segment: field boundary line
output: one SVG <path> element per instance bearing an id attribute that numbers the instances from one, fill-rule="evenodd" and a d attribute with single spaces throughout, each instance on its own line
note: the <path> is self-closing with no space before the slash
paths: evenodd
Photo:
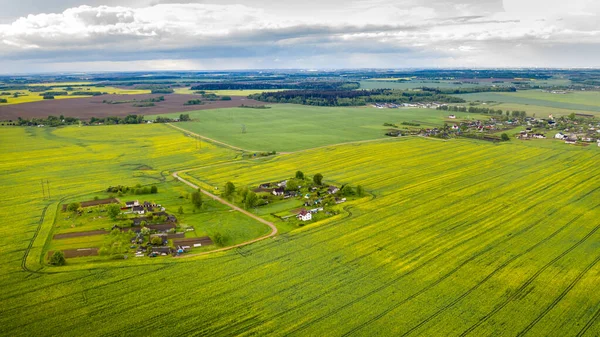
<path id="1" fill-rule="evenodd" d="M 382 142 L 408 138 L 414 136 L 409 136 L 405 137 L 395 137 L 379 138 L 363 140 L 344 142 L 325 145 L 294 151 L 288 151 L 278 152 L 277 155 L 286 155 L 293 154 L 331 147 L 346 145 L 358 144 L 365 143 L 382 141 Z M 174 125 L 171 123 L 165 123 L 165 124 L 182 132 L 191 135 L 195 136 L 215 144 L 217 144 L 233 150 L 245 152 L 264 152 L 267 150 L 251 150 L 245 149 L 208 137 L 202 135 L 188 130 Z M 427 138 L 426 136 L 421 138 Z"/>
<path id="2" fill-rule="evenodd" d="M 220 252 L 227 251 L 232 249 L 241 247 L 267 239 L 273 237 L 277 235 L 278 231 L 277 227 L 272 223 L 241 208 L 203 189 L 187 180 L 183 178 L 179 177 L 178 172 L 174 172 L 173 176 L 176 180 L 180 181 L 193 188 L 200 190 L 204 194 L 226 206 L 266 225 L 271 228 L 271 233 L 264 236 L 231 246 L 218 249 L 206 252 L 181 256 L 179 258 L 185 258 L 199 256 Z"/>
<path id="3" fill-rule="evenodd" d="M 167 125 L 189 135 L 192 135 L 200 138 L 209 142 L 223 146 L 233 150 L 245 152 L 262 152 L 260 151 L 254 151 L 245 149 L 228 144 L 199 134 L 185 129 L 174 125 L 170 123 L 165 123 L 165 125 Z"/>

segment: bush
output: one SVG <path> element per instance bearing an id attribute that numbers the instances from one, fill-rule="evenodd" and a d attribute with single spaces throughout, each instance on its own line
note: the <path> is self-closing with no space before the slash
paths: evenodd
<path id="1" fill-rule="evenodd" d="M 158 192 L 158 188 L 156 186 L 152 186 L 150 189 L 150 193 L 152 194 L 156 194 Z"/>
<path id="2" fill-rule="evenodd" d="M 220 233 L 215 233 L 213 236 L 212 241 L 218 246 L 224 246 L 225 244 L 225 240 L 226 240 L 224 236 Z"/>
<path id="3" fill-rule="evenodd" d="M 151 239 L 151 244 L 157 246 L 161 246 L 163 243 L 163 241 L 161 237 L 157 236 L 156 236 Z"/>
<path id="4" fill-rule="evenodd" d="M 61 251 L 55 251 L 51 257 L 50 259 L 50 263 L 51 265 L 60 266 L 64 265 L 66 262 L 64 255 L 65 254 Z"/>
<path id="5" fill-rule="evenodd" d="M 74 202 L 69 204 L 68 203 L 67 209 L 68 211 L 73 212 L 77 212 L 77 211 L 81 206 L 79 202 Z"/>
<path id="6" fill-rule="evenodd" d="M 509 136 L 505 133 L 504 132 L 501 136 L 501 140 L 504 141 L 508 141 L 510 140 Z"/>

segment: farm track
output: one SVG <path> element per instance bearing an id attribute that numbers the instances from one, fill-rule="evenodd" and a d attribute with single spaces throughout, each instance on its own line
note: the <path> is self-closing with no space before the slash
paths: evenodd
<path id="1" fill-rule="evenodd" d="M 178 172 L 173 173 L 173 177 L 178 180 L 195 189 L 199 190 L 204 194 L 226 206 L 266 225 L 271 228 L 271 232 L 267 235 L 254 239 L 235 245 L 201 253 L 185 255 L 180 258 L 192 257 L 205 255 L 213 253 L 222 252 L 241 247 L 269 238 L 274 237 L 278 231 L 276 226 L 271 222 L 265 220 L 237 206 L 236 206 L 217 196 L 178 176 Z"/>
<path id="2" fill-rule="evenodd" d="M 43 225 L 44 219 L 45 219 L 45 215 L 50 204 L 48 204 L 42 209 L 42 214 L 38 223 L 38 225 L 35 231 L 33 236 L 30 241 L 25 251 L 25 253 L 22 259 L 21 266 L 22 270 L 28 272 L 33 273 L 37 273 L 40 271 L 35 271 L 28 268 L 27 265 L 27 259 L 33 246 L 34 242 L 38 235 Z"/>

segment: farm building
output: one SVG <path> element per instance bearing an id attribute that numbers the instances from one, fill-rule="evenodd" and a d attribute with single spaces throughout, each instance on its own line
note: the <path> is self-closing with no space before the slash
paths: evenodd
<path id="1" fill-rule="evenodd" d="M 127 208 L 132 208 L 138 206 L 139 206 L 139 201 L 135 200 L 136 201 L 128 201 L 125 203 Z"/>
<path id="2" fill-rule="evenodd" d="M 133 206 L 132 211 L 133 213 L 138 214 L 144 214 L 145 212 L 145 210 L 143 206 Z"/>
<path id="3" fill-rule="evenodd" d="M 329 194 L 334 194 L 338 192 L 339 190 L 339 188 L 335 186 L 329 186 L 327 192 Z"/>
<path id="4" fill-rule="evenodd" d="M 304 209 L 302 209 L 297 215 L 296 217 L 300 220 L 303 221 L 308 221 L 312 220 L 312 213 Z"/>
<path id="5" fill-rule="evenodd" d="M 272 193 L 276 196 L 280 196 L 285 194 L 285 188 L 283 187 L 279 187 L 275 189 L 274 189 Z"/>

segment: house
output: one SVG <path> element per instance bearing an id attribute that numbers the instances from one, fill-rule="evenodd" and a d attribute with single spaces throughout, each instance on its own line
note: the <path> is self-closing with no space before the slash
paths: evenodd
<path id="1" fill-rule="evenodd" d="M 145 210 L 143 206 L 133 206 L 132 211 L 133 213 L 138 214 L 144 214 L 145 212 Z"/>
<path id="2" fill-rule="evenodd" d="M 306 210 L 307 209 L 302 209 L 297 215 L 296 217 L 300 220 L 303 221 L 308 221 L 312 220 L 312 213 Z"/>
<path id="3" fill-rule="evenodd" d="M 170 252 L 172 252 L 170 247 L 151 247 L 151 252 L 154 253 L 162 255 L 167 255 L 172 253 Z"/>
<path id="4" fill-rule="evenodd" d="M 535 134 L 534 133 L 533 138 L 540 139 L 544 139 L 546 138 L 545 135 L 541 134 Z"/>
<path id="5" fill-rule="evenodd" d="M 292 197 L 296 197 L 298 193 L 294 191 L 287 191 L 286 193 L 285 191 L 284 198 L 286 199 Z"/>
<path id="6" fill-rule="evenodd" d="M 324 209 L 323 207 L 320 207 L 316 208 L 312 209 L 311 208 L 310 213 L 315 214 L 319 212 L 319 211 L 323 211 Z"/>
<path id="7" fill-rule="evenodd" d="M 339 190 L 339 188 L 335 186 L 329 186 L 327 192 L 329 194 L 334 194 L 338 192 Z"/>
<path id="8" fill-rule="evenodd" d="M 269 188 L 271 184 L 269 183 L 263 183 L 259 185 L 259 188 L 263 189 L 267 189 Z"/>
<path id="9" fill-rule="evenodd" d="M 456 119 L 456 116 L 454 115 L 449 115 L 448 118 L 451 119 Z"/>
<path id="10" fill-rule="evenodd" d="M 345 198 L 340 199 L 336 198 L 336 204 L 340 204 L 345 202 L 348 200 Z"/>
<path id="11" fill-rule="evenodd" d="M 287 185 L 287 180 L 283 181 L 279 183 L 277 183 L 277 186 L 280 187 L 284 187 L 284 189 Z"/>
<path id="12" fill-rule="evenodd" d="M 148 209 L 150 211 L 155 207 L 157 207 L 157 205 L 150 202 L 144 201 L 143 203 L 143 207 Z"/>
<path id="13" fill-rule="evenodd" d="M 279 187 L 275 189 L 274 189 L 272 193 L 276 196 L 280 196 L 285 194 L 285 188 L 283 187 Z"/>
<path id="14" fill-rule="evenodd" d="M 139 202 L 136 200 L 134 201 L 129 201 L 125 203 L 127 208 L 131 208 L 137 206 L 139 206 Z"/>
<path id="15" fill-rule="evenodd" d="M 576 141 L 574 140 L 570 140 L 568 138 L 565 142 L 565 144 L 576 144 Z"/>
<path id="16" fill-rule="evenodd" d="M 568 137 L 565 135 L 561 132 L 560 132 L 556 134 L 554 138 L 557 139 L 565 139 Z"/>
<path id="17" fill-rule="evenodd" d="M 455 123 L 452 127 L 453 130 L 458 130 L 459 128 L 460 127 L 456 124 Z"/>

